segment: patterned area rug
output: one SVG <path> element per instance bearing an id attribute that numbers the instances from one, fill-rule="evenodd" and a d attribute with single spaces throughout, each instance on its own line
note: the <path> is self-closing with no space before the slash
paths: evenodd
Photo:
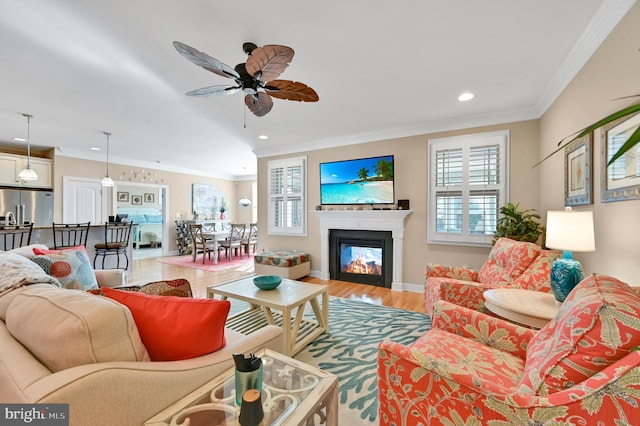
<path id="1" fill-rule="evenodd" d="M 213 263 L 213 259 L 205 259 L 204 265 L 202 262 L 202 255 L 198 255 L 195 262 L 192 261 L 192 255 L 185 255 L 183 256 L 175 256 L 158 259 L 158 262 L 163 263 L 170 264 L 213 272 L 237 268 L 241 270 L 253 271 L 254 256 L 240 258 L 236 256 L 230 261 L 222 256 L 220 261 L 216 264 Z"/>
<path id="2" fill-rule="evenodd" d="M 339 379 L 339 425 L 376 425 L 378 404 L 377 389 L 377 346 L 380 341 L 387 339 L 406 344 L 413 342 L 431 327 L 430 317 L 424 314 L 335 297 L 330 297 L 329 310 L 329 332 L 322 335 L 296 355 L 296 359 L 337 375 Z M 238 301 L 231 300 L 232 304 L 230 315 L 247 309 L 248 305 Z"/>

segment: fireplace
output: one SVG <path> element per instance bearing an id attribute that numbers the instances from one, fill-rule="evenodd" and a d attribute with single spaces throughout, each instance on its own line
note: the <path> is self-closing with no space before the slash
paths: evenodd
<path id="1" fill-rule="evenodd" d="M 412 214 L 413 210 L 313 210 L 312 213 L 319 218 L 321 242 L 320 266 L 319 277 L 326 280 L 330 279 L 329 266 L 329 231 L 334 229 L 368 231 L 366 230 L 387 231 L 392 233 L 393 245 L 392 262 L 386 264 L 386 269 L 392 268 L 392 278 L 391 289 L 403 291 L 403 243 L 405 223 Z"/>
<path id="2" fill-rule="evenodd" d="M 393 242 L 392 231 L 374 231 L 331 229 L 329 233 L 329 273 L 331 279 L 367 284 L 391 288 L 393 267 Z"/>

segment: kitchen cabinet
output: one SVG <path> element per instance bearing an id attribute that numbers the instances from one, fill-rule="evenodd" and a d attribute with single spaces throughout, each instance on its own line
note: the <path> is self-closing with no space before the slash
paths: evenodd
<path id="1" fill-rule="evenodd" d="M 45 188 L 52 188 L 53 184 L 53 161 L 49 159 L 36 157 L 31 157 L 30 162 L 31 168 L 38 174 L 38 179 L 34 181 L 19 181 L 17 177 L 20 171 L 27 166 L 27 157 L 19 155 L 0 153 L 0 185 L 22 187 Z"/>

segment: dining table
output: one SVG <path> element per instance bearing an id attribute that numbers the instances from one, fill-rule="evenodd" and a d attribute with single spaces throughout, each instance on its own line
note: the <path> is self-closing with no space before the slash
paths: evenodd
<path id="1" fill-rule="evenodd" d="M 218 262 L 219 239 L 224 239 L 230 236 L 230 230 L 204 230 L 203 228 L 202 236 L 208 241 L 212 241 L 213 243 L 214 256 L 213 263 L 217 264 Z"/>

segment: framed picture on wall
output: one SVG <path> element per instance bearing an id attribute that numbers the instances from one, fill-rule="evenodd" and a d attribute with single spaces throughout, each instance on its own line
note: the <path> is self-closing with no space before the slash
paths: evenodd
<path id="1" fill-rule="evenodd" d="M 608 163 L 614 155 L 640 126 L 640 113 L 628 118 L 622 118 L 602 127 L 601 134 L 602 151 L 601 156 L 602 160 L 601 179 L 601 202 L 607 202 L 640 199 L 640 148 L 640 144 L 636 145 L 610 165 Z"/>
<path id="2" fill-rule="evenodd" d="M 120 202 L 129 202 L 129 192 L 122 192 L 118 191 L 117 194 L 117 201 Z"/>
<path id="3" fill-rule="evenodd" d="M 144 196 L 144 202 L 147 203 L 154 203 L 155 201 L 155 194 L 151 193 L 145 193 Z"/>
<path id="4" fill-rule="evenodd" d="M 202 217 L 206 217 L 212 214 L 213 212 L 218 211 L 219 205 L 222 195 L 218 189 L 215 186 L 206 184 L 200 184 L 194 183 L 192 186 L 192 210 L 195 215 L 201 215 Z"/>
<path id="5" fill-rule="evenodd" d="M 592 137 L 591 133 L 577 140 L 565 148 L 565 206 L 571 206 L 592 204 L 592 194 L 593 190 L 592 177 L 593 172 Z"/>
<path id="6" fill-rule="evenodd" d="M 131 198 L 131 204 L 134 205 L 142 205 L 142 203 L 143 197 L 140 195 L 132 195 Z"/>

